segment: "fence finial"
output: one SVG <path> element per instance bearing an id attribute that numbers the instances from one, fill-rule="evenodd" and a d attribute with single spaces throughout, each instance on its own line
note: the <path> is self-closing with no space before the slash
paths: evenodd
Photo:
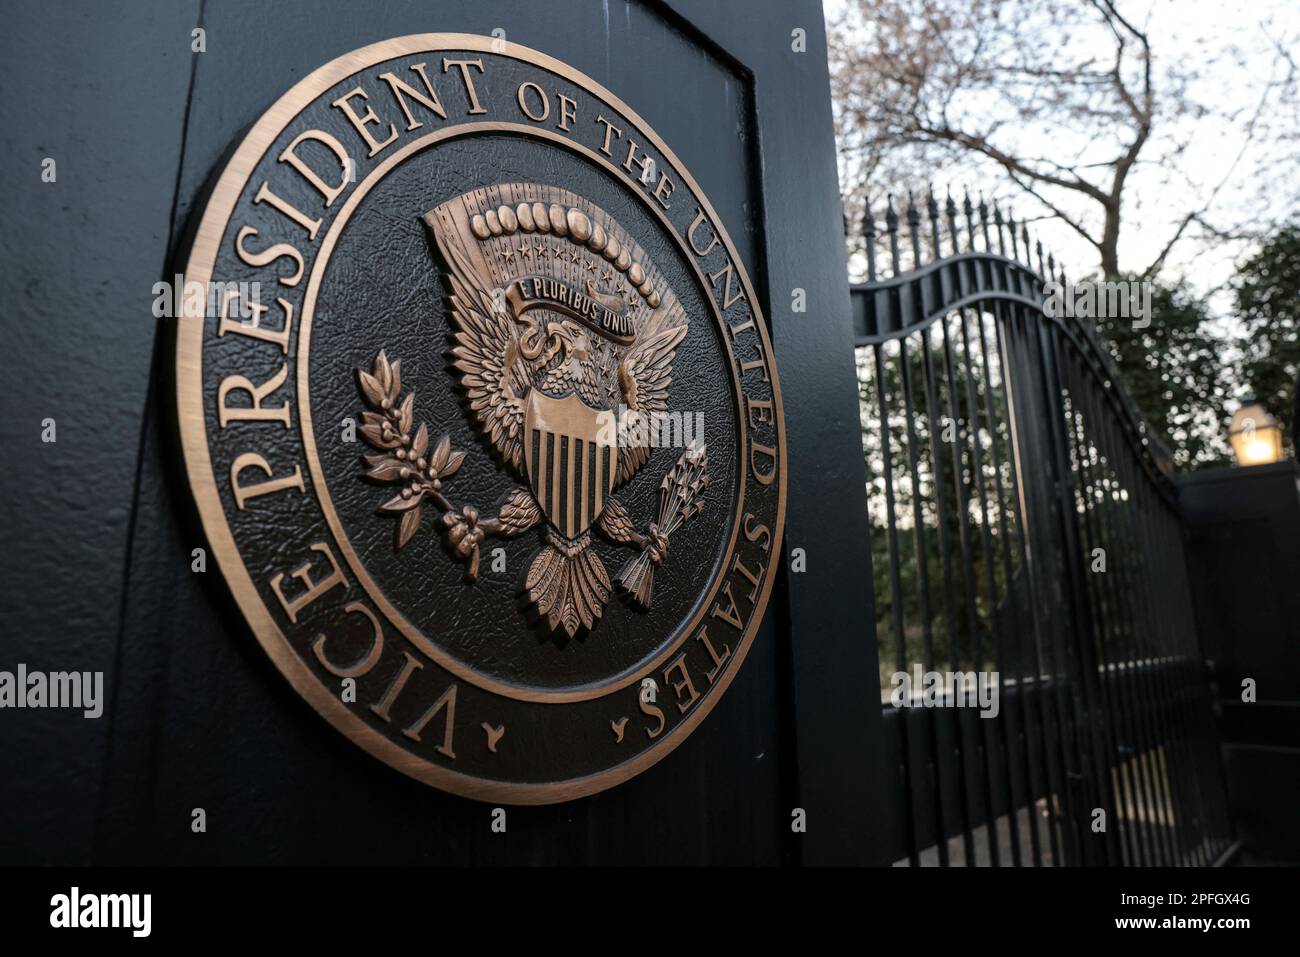
<path id="1" fill-rule="evenodd" d="M 935 261 L 943 256 L 940 241 L 940 220 L 939 205 L 935 195 L 932 182 L 928 187 L 926 205 L 928 218 L 930 225 L 930 240 L 932 244 L 932 256 Z M 916 266 L 922 265 L 919 258 Z"/>
<path id="2" fill-rule="evenodd" d="M 994 226 L 998 242 L 998 255 L 1005 255 L 1005 244 L 1004 225 L 1000 209 L 995 199 L 993 203 L 993 216 Z M 983 199 L 981 195 L 981 206 L 986 209 Z"/>
<path id="3" fill-rule="evenodd" d="M 962 208 L 966 222 L 969 246 L 970 251 L 975 251 L 976 245 L 976 230 L 974 216 L 974 209 L 969 192 L 968 187 L 963 187 L 964 194 Z"/>
<path id="4" fill-rule="evenodd" d="M 953 199 L 950 186 L 946 190 L 945 212 L 950 233 L 950 241 L 953 253 L 960 253 L 959 231 L 957 221 L 957 206 Z"/>
<path id="5" fill-rule="evenodd" d="M 892 269 L 895 276 L 900 273 L 900 254 L 898 237 L 899 229 L 899 218 L 894 206 L 892 192 L 887 197 L 887 209 L 885 218 L 887 234 L 888 234 Z"/>
<path id="6" fill-rule="evenodd" d="M 871 196 L 867 195 L 862 224 L 862 231 L 867 259 L 868 282 L 877 280 L 876 247 L 877 229 L 872 210 Z"/>
<path id="7" fill-rule="evenodd" d="M 868 197 L 864 210 L 862 220 L 862 235 L 869 243 L 874 241 L 877 236 L 877 230 L 876 225 L 872 211 L 870 198 Z"/>
<path id="8" fill-rule="evenodd" d="M 921 216 L 913 192 L 909 187 L 908 194 L 908 208 L 906 212 L 906 218 L 913 255 L 913 269 L 921 266 L 920 231 Z"/>

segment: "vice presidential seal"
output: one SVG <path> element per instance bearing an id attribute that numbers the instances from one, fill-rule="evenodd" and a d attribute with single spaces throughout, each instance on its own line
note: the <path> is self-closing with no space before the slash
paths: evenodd
<path id="1" fill-rule="evenodd" d="M 412 777 L 465 796 L 514 803 L 551 803 L 591 793 L 633 776 L 672 750 L 712 709 L 748 653 L 773 583 L 784 513 L 784 438 L 779 389 L 766 330 L 742 262 L 706 197 L 669 149 L 621 100 L 564 64 L 515 44 L 467 35 L 423 35 L 387 41 L 350 53 L 306 77 L 257 121 L 214 184 L 190 251 L 176 361 L 180 429 L 191 486 L 221 572 L 258 640 L 297 691 L 352 740 Z"/>

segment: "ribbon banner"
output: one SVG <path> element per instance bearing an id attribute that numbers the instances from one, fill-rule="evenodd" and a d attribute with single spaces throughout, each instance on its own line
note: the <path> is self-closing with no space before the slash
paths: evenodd
<path id="1" fill-rule="evenodd" d="M 583 324 L 604 337 L 622 345 L 630 345 L 635 339 L 635 327 L 628 305 L 619 297 L 602 293 L 589 281 L 585 293 L 562 279 L 541 276 L 526 276 L 512 281 L 508 287 L 505 296 L 513 317 L 518 320 L 525 312 L 535 308 L 546 308 L 563 314 Z"/>

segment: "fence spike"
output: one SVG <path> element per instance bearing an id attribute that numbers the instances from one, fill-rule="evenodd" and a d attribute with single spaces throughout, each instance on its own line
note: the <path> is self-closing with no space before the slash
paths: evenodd
<path id="1" fill-rule="evenodd" d="M 960 253 L 959 230 L 957 222 L 957 206 L 953 199 L 950 186 L 947 191 L 945 206 L 945 212 L 950 233 L 950 242 L 953 254 Z"/>
<path id="2" fill-rule="evenodd" d="M 921 217 L 912 191 L 908 189 L 908 208 L 906 212 L 906 217 L 913 254 L 913 268 L 918 268 L 921 264 L 920 231 Z"/>
<path id="3" fill-rule="evenodd" d="M 868 273 L 868 281 L 875 281 L 877 277 L 876 254 L 876 248 L 877 230 L 871 206 L 871 200 L 868 195 L 865 205 L 862 224 L 862 233 L 866 249 Z"/>
<path id="4" fill-rule="evenodd" d="M 973 216 L 974 210 L 968 188 L 963 188 L 964 195 L 963 204 L 963 213 L 965 217 L 967 228 L 969 250 L 973 252 L 976 248 L 976 234 L 975 221 Z"/>
<path id="5" fill-rule="evenodd" d="M 887 209 L 885 219 L 890 248 L 891 266 L 894 277 L 900 274 L 899 221 L 899 217 L 894 205 L 894 198 L 892 192 L 887 199 Z"/>
<path id="6" fill-rule="evenodd" d="M 928 187 L 926 206 L 930 229 L 930 238 L 932 245 L 932 261 L 942 258 L 942 252 L 940 242 L 940 220 L 939 205 L 934 192 L 932 183 Z"/>

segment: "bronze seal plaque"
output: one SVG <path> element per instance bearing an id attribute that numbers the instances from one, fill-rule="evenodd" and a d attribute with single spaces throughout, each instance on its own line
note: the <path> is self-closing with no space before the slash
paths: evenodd
<path id="1" fill-rule="evenodd" d="M 226 165 L 203 209 L 184 275 L 187 290 L 176 355 L 179 420 L 189 479 L 218 567 L 260 643 L 301 696 L 353 741 L 408 775 L 463 796 L 512 803 L 560 802 L 618 784 L 668 754 L 706 716 L 740 668 L 764 613 L 779 554 L 785 499 L 784 437 L 779 388 L 764 322 L 743 265 L 706 197 L 669 149 L 624 102 L 564 64 L 513 43 L 465 35 L 422 35 L 381 42 L 336 59 L 297 84 L 256 123 Z"/>

